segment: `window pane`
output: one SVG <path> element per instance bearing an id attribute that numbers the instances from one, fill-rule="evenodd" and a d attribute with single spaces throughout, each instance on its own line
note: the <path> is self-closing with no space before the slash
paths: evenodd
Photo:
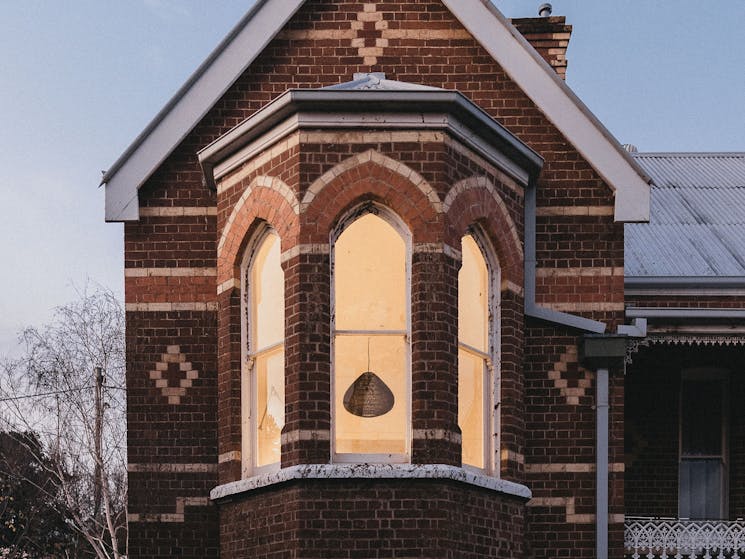
<path id="1" fill-rule="evenodd" d="M 484 352 L 488 352 L 488 321 L 489 317 L 488 292 L 489 278 L 486 262 L 480 249 L 471 235 L 465 235 L 462 240 L 462 264 L 458 277 L 459 309 L 458 313 L 459 323 L 459 341 Z"/>
<path id="2" fill-rule="evenodd" d="M 401 335 L 378 335 L 374 336 L 354 335 L 336 335 L 335 340 L 334 373 L 335 385 L 335 453 L 386 454 L 406 454 L 407 418 L 407 381 L 406 338 Z M 365 371 L 372 371 L 394 395 L 393 408 L 377 417 L 362 417 L 349 412 L 344 405 L 344 394 Z M 368 366 L 368 342 L 370 354 Z"/>
<path id="3" fill-rule="evenodd" d="M 682 388 L 681 408 L 682 450 L 683 455 L 721 455 L 722 447 L 723 383 L 719 381 L 705 380 L 684 380 Z"/>
<path id="4" fill-rule="evenodd" d="M 713 520 L 721 518 L 722 487 L 723 475 L 723 465 L 720 459 L 684 459 L 680 465 L 680 501 L 679 512 L 681 517 L 700 520 L 705 519 Z"/>
<path id="5" fill-rule="evenodd" d="M 484 378 L 485 364 L 484 359 L 461 349 L 458 355 L 458 420 L 462 435 L 462 462 L 480 468 L 485 468 L 484 459 Z"/>
<path id="6" fill-rule="evenodd" d="M 394 228 L 384 220 L 372 214 L 367 214 L 354 221 L 341 235 L 334 245 L 334 298 L 336 311 L 335 328 L 339 330 L 406 330 L 406 248 L 404 240 Z"/>
<path id="7" fill-rule="evenodd" d="M 284 338 L 284 275 L 280 261 L 280 242 L 276 233 L 272 232 L 265 236 L 254 257 L 250 271 L 249 286 L 252 299 L 251 334 L 251 352 L 255 353 L 266 347 L 281 342 Z"/>
<path id="8" fill-rule="evenodd" d="M 282 345 L 268 352 L 256 356 L 255 366 L 257 387 L 257 414 L 256 419 L 257 433 L 257 458 L 256 465 L 260 466 L 280 462 L 280 440 L 281 430 L 284 425 L 284 346 Z"/>
<path id="9" fill-rule="evenodd" d="M 485 353 L 489 351 L 489 275 L 487 264 L 479 246 L 471 235 L 467 235 L 462 238 L 462 263 L 458 278 L 458 320 L 459 342 Z M 485 431 L 486 413 L 484 406 L 486 361 L 484 357 L 460 348 L 458 355 L 458 420 L 462 435 L 462 463 L 485 469 Z"/>

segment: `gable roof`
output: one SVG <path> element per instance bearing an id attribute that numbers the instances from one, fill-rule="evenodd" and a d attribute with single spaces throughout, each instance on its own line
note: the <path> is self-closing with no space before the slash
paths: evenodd
<path id="1" fill-rule="evenodd" d="M 742 233 L 745 227 L 745 153 L 638 153 L 633 156 L 653 179 L 650 223 L 625 225 L 625 275 L 629 278 L 704 278 L 745 277 L 745 238 Z"/>
<path id="2" fill-rule="evenodd" d="M 574 146 L 615 192 L 615 220 L 620 221 L 647 221 L 649 214 L 649 179 L 607 130 L 521 35 L 488 0 L 442 0 L 444 4 L 556 127 Z M 139 219 L 137 191 L 233 84 L 303 4 L 306 0 L 258 0 L 254 6 L 105 174 L 101 183 L 106 185 L 106 220 L 111 221 L 126 221 Z"/>

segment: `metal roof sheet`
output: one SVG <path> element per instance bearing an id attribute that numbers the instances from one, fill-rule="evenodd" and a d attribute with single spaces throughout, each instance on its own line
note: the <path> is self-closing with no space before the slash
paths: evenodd
<path id="1" fill-rule="evenodd" d="M 400 91 L 404 90 L 415 91 L 443 91 L 442 88 L 413 83 L 387 79 L 385 73 L 379 72 L 373 72 L 369 73 L 354 73 L 352 81 L 320 88 L 324 90 L 341 90 L 345 91 L 358 90 L 387 90 Z"/>
<path id="2" fill-rule="evenodd" d="M 650 219 L 649 223 L 625 224 L 625 273 L 627 277 L 692 277 L 701 276 L 718 277 L 745 276 L 745 153 L 634 153 L 634 158 L 653 179 Z"/>

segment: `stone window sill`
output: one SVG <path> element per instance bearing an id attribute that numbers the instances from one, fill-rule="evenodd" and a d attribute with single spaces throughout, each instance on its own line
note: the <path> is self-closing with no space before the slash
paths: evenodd
<path id="1" fill-rule="evenodd" d="M 425 479 L 450 480 L 482 488 L 513 497 L 529 500 L 532 495 L 529 488 L 517 483 L 469 471 L 460 467 L 441 464 L 414 465 L 410 464 L 314 464 L 295 466 L 218 486 L 210 492 L 210 499 L 219 500 L 262 488 L 295 480 L 308 479 Z"/>

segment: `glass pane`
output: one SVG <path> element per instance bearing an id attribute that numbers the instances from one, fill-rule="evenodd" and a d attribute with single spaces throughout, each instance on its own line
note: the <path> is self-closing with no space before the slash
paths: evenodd
<path id="1" fill-rule="evenodd" d="M 484 459 L 484 387 L 485 365 L 484 359 L 461 349 L 458 355 L 458 420 L 462 435 L 462 463 L 480 468 L 485 468 Z"/>
<path id="2" fill-rule="evenodd" d="M 407 382 L 406 341 L 403 335 L 390 336 L 336 335 L 335 340 L 334 373 L 335 383 L 335 453 L 384 454 L 405 454 L 407 431 Z M 391 410 L 376 417 L 364 417 L 351 413 L 344 407 L 344 394 L 365 371 L 372 371 L 393 394 L 394 400 Z M 369 363 L 368 358 L 368 342 L 369 346 Z M 391 406 L 383 406 L 383 410 Z"/>
<path id="3" fill-rule="evenodd" d="M 367 214 L 354 221 L 341 235 L 334 245 L 334 299 L 336 308 L 335 327 L 341 330 L 406 330 L 406 246 L 404 240 L 394 228 L 384 220 L 372 214 Z"/>
<path id="4" fill-rule="evenodd" d="M 480 249 L 471 235 L 465 235 L 462 240 L 462 264 L 458 277 L 459 309 L 458 313 L 459 323 L 459 341 L 484 352 L 488 352 L 488 330 L 489 308 L 488 301 L 489 295 L 488 290 L 489 280 L 486 262 Z"/>
<path id="5" fill-rule="evenodd" d="M 680 465 L 680 475 L 679 512 L 681 517 L 699 520 L 713 520 L 720 519 L 722 512 L 721 508 L 722 498 L 723 465 L 720 459 L 684 459 Z"/>
<path id="6" fill-rule="evenodd" d="M 257 356 L 255 362 L 257 390 L 257 414 L 256 419 L 257 433 L 257 456 L 256 465 L 260 466 L 280 462 L 280 440 L 281 430 L 284 425 L 284 345 Z"/>
<path id="7" fill-rule="evenodd" d="M 722 455 L 723 382 L 714 380 L 687 380 L 683 381 L 681 403 L 682 453 L 687 456 L 704 455 Z"/>
<path id="8" fill-rule="evenodd" d="M 284 275 L 280 261 L 280 242 L 276 233 L 271 232 L 265 236 L 257 250 L 252 263 L 249 280 L 249 287 L 252 299 L 251 332 L 252 332 L 251 351 L 255 353 L 266 347 L 281 342 L 284 338 Z"/>

